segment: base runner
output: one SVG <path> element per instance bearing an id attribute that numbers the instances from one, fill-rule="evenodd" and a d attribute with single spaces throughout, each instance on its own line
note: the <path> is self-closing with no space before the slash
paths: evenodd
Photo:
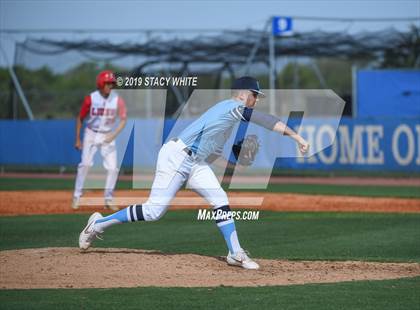
<path id="1" fill-rule="evenodd" d="M 93 164 L 93 158 L 99 148 L 103 161 L 103 165 L 107 172 L 104 194 L 105 202 L 105 207 L 115 211 L 119 210 L 117 206 L 113 205 L 113 193 L 118 176 L 117 157 L 115 139 L 125 126 L 126 122 L 126 108 L 124 100 L 112 89 L 116 81 L 114 72 L 107 70 L 99 73 L 96 79 L 97 90 L 85 97 L 79 114 L 76 120 L 76 134 L 75 149 L 82 150 L 81 161 L 78 166 L 72 205 L 72 209 L 78 209 L 80 197 L 82 196 L 84 183 L 89 169 Z M 82 143 L 80 136 L 83 119 L 86 119 L 86 126 Z M 117 116 L 119 116 L 120 122 L 115 130 L 112 129 L 115 127 Z"/>

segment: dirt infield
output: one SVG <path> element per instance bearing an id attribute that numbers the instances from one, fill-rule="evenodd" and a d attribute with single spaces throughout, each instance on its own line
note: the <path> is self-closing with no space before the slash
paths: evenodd
<path id="1" fill-rule="evenodd" d="M 68 288 L 102 288 L 156 286 L 163 287 L 202 287 L 227 286 L 256 286 L 287 285 L 313 283 L 328 283 L 358 280 L 381 280 L 420 276 L 420 263 L 384 263 L 349 261 L 345 262 L 295 261 L 256 259 L 262 269 L 255 271 L 250 271 L 237 267 L 228 266 L 225 262 L 223 257 L 213 257 L 190 254 L 165 254 L 157 252 L 129 249 L 92 249 L 83 254 L 77 248 L 45 248 L 4 251 L 0 251 L 0 289 Z"/>
<path id="2" fill-rule="evenodd" d="M 116 249 L 94 248 L 82 254 L 77 248 L 43 248 L 39 249 L 29 249 L 0 251 L 0 289 L 71 288 L 102 288 L 156 286 L 165 287 L 257 286 L 286 285 L 313 283 L 328 283 L 358 280 L 378 280 L 420 276 L 420 263 L 337 262 L 317 261 L 296 261 L 257 259 L 262 268 L 257 271 L 247 271 L 240 268 L 228 266 L 223 257 L 214 257 L 192 254 L 169 254 L 152 251 L 129 249 Z M 248 203 L 245 207 L 239 203 L 232 206 L 250 209 L 285 211 L 394 212 L 420 212 L 420 199 L 380 198 L 289 194 L 245 192 L 230 192 L 229 197 L 231 202 L 250 201 L 256 198 L 262 199 L 262 205 L 253 205 Z M 76 212 L 71 209 L 72 191 L 5 191 L 0 193 L 0 215 L 57 214 L 90 213 L 96 210 L 103 211 L 103 207 L 96 205 L 83 206 Z M 204 200 L 193 200 L 199 196 L 189 191 L 180 191 L 176 198 L 188 203 L 175 203 L 170 209 L 186 209 L 208 207 Z M 129 190 L 116 192 L 116 199 L 125 203 L 141 203 L 147 199 L 148 191 Z M 85 194 L 86 201 L 102 202 L 102 191 L 92 191 Z"/>
<path id="3" fill-rule="evenodd" d="M 386 198 L 311 195 L 250 192 L 246 193 L 230 192 L 229 197 L 233 208 L 239 208 L 280 211 L 349 212 L 405 212 L 416 213 L 420 212 L 420 199 Z M 76 213 L 71 208 L 72 191 L 5 191 L 0 193 L 0 215 L 58 214 Z M 142 203 L 147 199 L 148 191 L 133 190 L 117 191 L 116 198 L 124 202 L 121 206 L 133 203 Z M 195 204 L 189 204 L 190 199 L 199 199 L 195 193 L 187 191 L 178 192 L 177 199 L 186 199 L 186 203 L 172 205 L 171 209 L 196 209 L 208 206 L 204 200 L 194 200 Z M 90 213 L 94 211 L 103 211 L 103 207 L 91 205 L 82 207 L 76 212 L 83 213 Z M 102 202 L 102 191 L 88 193 L 84 196 Z M 247 205 L 235 204 L 235 201 L 251 201 L 251 199 L 263 201 L 261 205 Z"/>

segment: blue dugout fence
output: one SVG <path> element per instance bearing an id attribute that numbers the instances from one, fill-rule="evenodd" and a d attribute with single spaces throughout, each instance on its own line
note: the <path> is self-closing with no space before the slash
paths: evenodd
<path id="1" fill-rule="evenodd" d="M 319 148 L 318 144 L 327 139 L 335 138 L 333 145 L 326 148 L 309 158 L 279 158 L 275 161 L 275 165 L 280 168 L 332 170 L 360 170 L 420 172 L 420 119 L 416 118 L 382 119 L 360 119 L 343 118 L 335 136 L 332 128 L 327 123 L 320 120 L 309 126 L 302 126 L 301 132 L 310 142 L 315 149 Z M 74 149 L 75 122 L 71 120 L 47 120 L 45 121 L 0 121 L 0 165 L 77 165 L 80 159 L 80 152 Z M 158 121 L 150 120 L 137 120 L 129 122 L 122 135 L 118 138 L 119 154 L 122 166 L 132 166 L 135 156 L 141 158 L 142 164 L 155 165 L 156 155 L 162 140 L 155 139 L 162 136 L 161 126 Z M 257 156 L 254 166 L 267 168 L 273 166 L 274 162 L 272 157 L 274 144 L 283 147 L 278 136 L 265 133 L 265 129 L 254 126 L 251 132 L 263 137 L 261 152 Z M 168 121 L 163 131 L 165 138 L 174 121 Z M 136 129 L 132 130 L 134 125 Z"/>

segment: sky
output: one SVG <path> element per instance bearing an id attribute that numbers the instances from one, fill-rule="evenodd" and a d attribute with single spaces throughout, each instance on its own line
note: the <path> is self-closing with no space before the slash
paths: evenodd
<path id="1" fill-rule="evenodd" d="M 10 1 L 0 0 L 0 30 L 11 29 L 72 29 L 76 30 L 101 29 L 102 33 L 31 33 L 13 34 L 0 32 L 0 43 L 9 61 L 13 60 L 15 42 L 19 42 L 29 37 L 75 40 L 88 38 L 101 40 L 105 39 L 115 42 L 140 40 L 139 34 L 135 33 L 123 34 L 125 29 L 153 29 L 193 30 L 199 32 L 204 29 L 224 30 L 262 29 L 269 16 L 301 16 L 347 18 L 399 18 L 416 17 L 415 23 L 420 27 L 420 0 L 408 0 L 396 1 L 392 0 L 372 1 L 367 0 L 337 1 L 259 1 L 253 0 L 199 1 L 105 1 Z M 409 22 L 344 22 L 330 21 L 326 22 L 302 20 L 295 20 L 294 25 L 295 31 L 310 31 L 320 29 L 327 31 L 344 31 L 357 32 L 363 30 L 377 30 L 392 27 L 402 30 L 408 29 Z M 0 57 L 0 67 L 5 65 L 5 57 Z M 116 33 L 112 30 L 119 30 L 123 32 Z"/>

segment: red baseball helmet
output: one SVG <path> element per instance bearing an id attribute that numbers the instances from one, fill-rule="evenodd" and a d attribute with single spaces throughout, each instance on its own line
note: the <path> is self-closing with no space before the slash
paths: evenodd
<path id="1" fill-rule="evenodd" d="M 116 79 L 114 74 L 113 72 L 109 70 L 106 70 L 99 73 L 96 78 L 96 84 L 98 89 L 102 89 L 104 87 L 105 83 L 116 83 Z"/>

